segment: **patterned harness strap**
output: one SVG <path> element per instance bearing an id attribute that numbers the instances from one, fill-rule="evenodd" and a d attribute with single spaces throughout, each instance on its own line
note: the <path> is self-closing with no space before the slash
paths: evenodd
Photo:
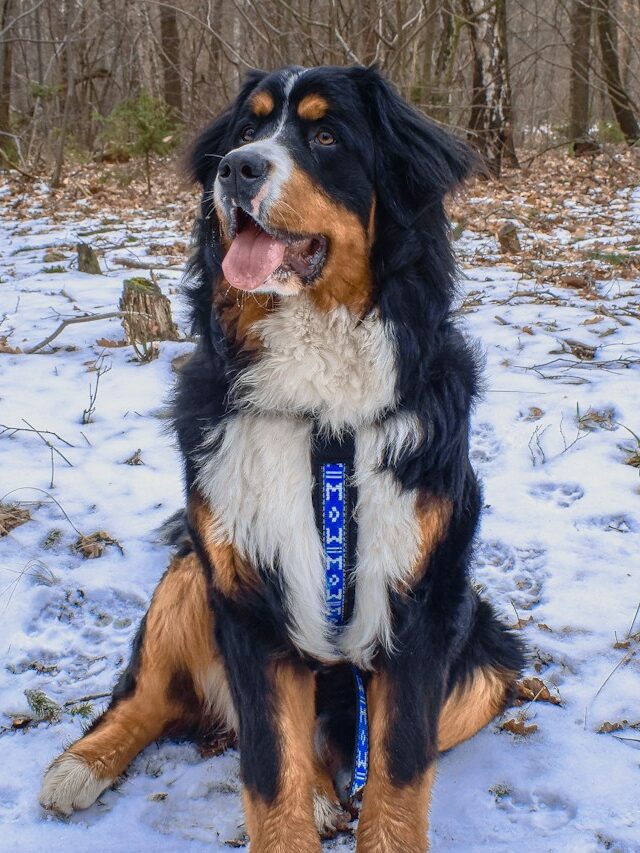
<path id="1" fill-rule="evenodd" d="M 355 519 L 356 489 L 352 482 L 354 463 L 354 443 L 352 437 L 346 437 L 341 441 L 315 433 L 313 444 L 314 468 L 320 488 L 317 515 L 325 560 L 325 595 L 327 619 L 338 632 L 350 617 L 353 606 L 353 586 L 348 581 L 355 568 L 357 528 Z M 361 672 L 354 665 L 353 672 L 356 687 L 357 711 L 353 768 L 350 792 L 352 797 L 363 789 L 367 780 L 369 751 L 368 722 L 366 692 Z"/>

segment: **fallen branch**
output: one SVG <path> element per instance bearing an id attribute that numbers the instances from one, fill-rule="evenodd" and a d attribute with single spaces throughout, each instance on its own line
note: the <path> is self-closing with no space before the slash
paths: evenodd
<path id="1" fill-rule="evenodd" d="M 0 146 L 0 153 L 3 157 L 9 168 L 13 169 L 28 179 L 33 181 L 37 181 L 37 177 L 30 173 L 24 170 L 19 166 L 11 160 L 4 150 Z"/>
<path id="2" fill-rule="evenodd" d="M 0 423 L 0 436 L 6 432 L 10 432 L 10 437 L 17 433 L 22 431 L 31 432 L 36 432 L 39 434 L 52 435 L 70 448 L 76 447 L 75 446 L 60 436 L 55 432 L 47 430 L 37 430 L 31 427 L 16 427 L 10 426 Z"/>
<path id="3" fill-rule="evenodd" d="M 126 268 L 148 270 L 146 271 L 160 270 L 183 271 L 185 267 L 177 265 L 154 263 L 141 261 L 123 257 L 116 257 L 110 260 L 113 263 Z"/>
<path id="4" fill-rule="evenodd" d="M 100 314 L 86 315 L 79 317 L 68 318 L 62 321 L 58 327 L 52 333 L 39 343 L 25 350 L 25 354 L 32 354 L 37 352 L 57 337 L 68 326 L 75 324 L 122 317 L 127 316 L 132 312 L 124 312 L 118 311 Z"/>
<path id="5" fill-rule="evenodd" d="M 80 697 L 80 698 L 63 702 L 63 707 L 67 707 L 86 702 L 104 698 L 111 696 L 111 690 L 110 692 L 96 693 Z"/>

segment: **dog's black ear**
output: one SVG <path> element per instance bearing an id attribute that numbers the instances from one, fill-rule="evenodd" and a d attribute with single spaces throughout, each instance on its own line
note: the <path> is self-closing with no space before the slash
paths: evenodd
<path id="1" fill-rule="evenodd" d="M 188 153 L 188 170 L 193 180 L 197 181 L 204 187 L 216 174 L 219 161 L 231 150 L 232 142 L 230 135 L 238 109 L 242 106 L 251 92 L 266 75 L 264 71 L 252 70 L 247 73 L 237 98 L 234 103 L 228 106 L 202 133 L 196 140 Z"/>
<path id="2" fill-rule="evenodd" d="M 354 69 L 362 98 L 366 106 L 375 140 L 375 179 L 379 191 L 378 196 L 390 201 L 395 213 L 408 212 L 414 215 L 424 209 L 456 187 L 478 167 L 477 156 L 465 143 L 431 121 L 406 103 L 375 67 L 363 69 Z"/>

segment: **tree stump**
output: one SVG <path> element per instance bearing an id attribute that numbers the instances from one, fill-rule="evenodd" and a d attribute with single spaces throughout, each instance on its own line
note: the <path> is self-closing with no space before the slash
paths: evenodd
<path id="1" fill-rule="evenodd" d="M 154 347 L 154 342 L 160 340 L 178 340 L 178 332 L 172 318 L 169 298 L 164 296 L 156 283 L 142 276 L 125 280 L 118 310 L 125 312 L 122 321 L 127 342 L 132 344 L 141 360 L 148 361 L 157 356 L 157 347 Z"/>
<path id="2" fill-rule="evenodd" d="M 77 251 L 78 271 L 96 275 L 102 275 L 96 252 L 87 244 L 81 242 L 77 244 Z"/>
<path id="3" fill-rule="evenodd" d="M 516 254 L 520 252 L 521 248 L 518 235 L 518 230 L 515 223 L 507 221 L 499 229 L 496 234 L 499 243 L 500 249 L 503 254 Z"/>

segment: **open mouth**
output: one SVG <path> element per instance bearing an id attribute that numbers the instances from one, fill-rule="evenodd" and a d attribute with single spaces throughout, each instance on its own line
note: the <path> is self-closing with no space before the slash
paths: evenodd
<path id="1" fill-rule="evenodd" d="M 267 230 L 251 216 L 240 208 L 236 206 L 233 240 L 222 262 L 222 267 L 225 277 L 230 284 L 239 289 L 251 291 L 265 284 L 270 277 L 283 281 L 294 273 L 305 284 L 310 284 L 320 275 L 327 256 L 327 239 L 321 235 L 303 235 Z"/>

